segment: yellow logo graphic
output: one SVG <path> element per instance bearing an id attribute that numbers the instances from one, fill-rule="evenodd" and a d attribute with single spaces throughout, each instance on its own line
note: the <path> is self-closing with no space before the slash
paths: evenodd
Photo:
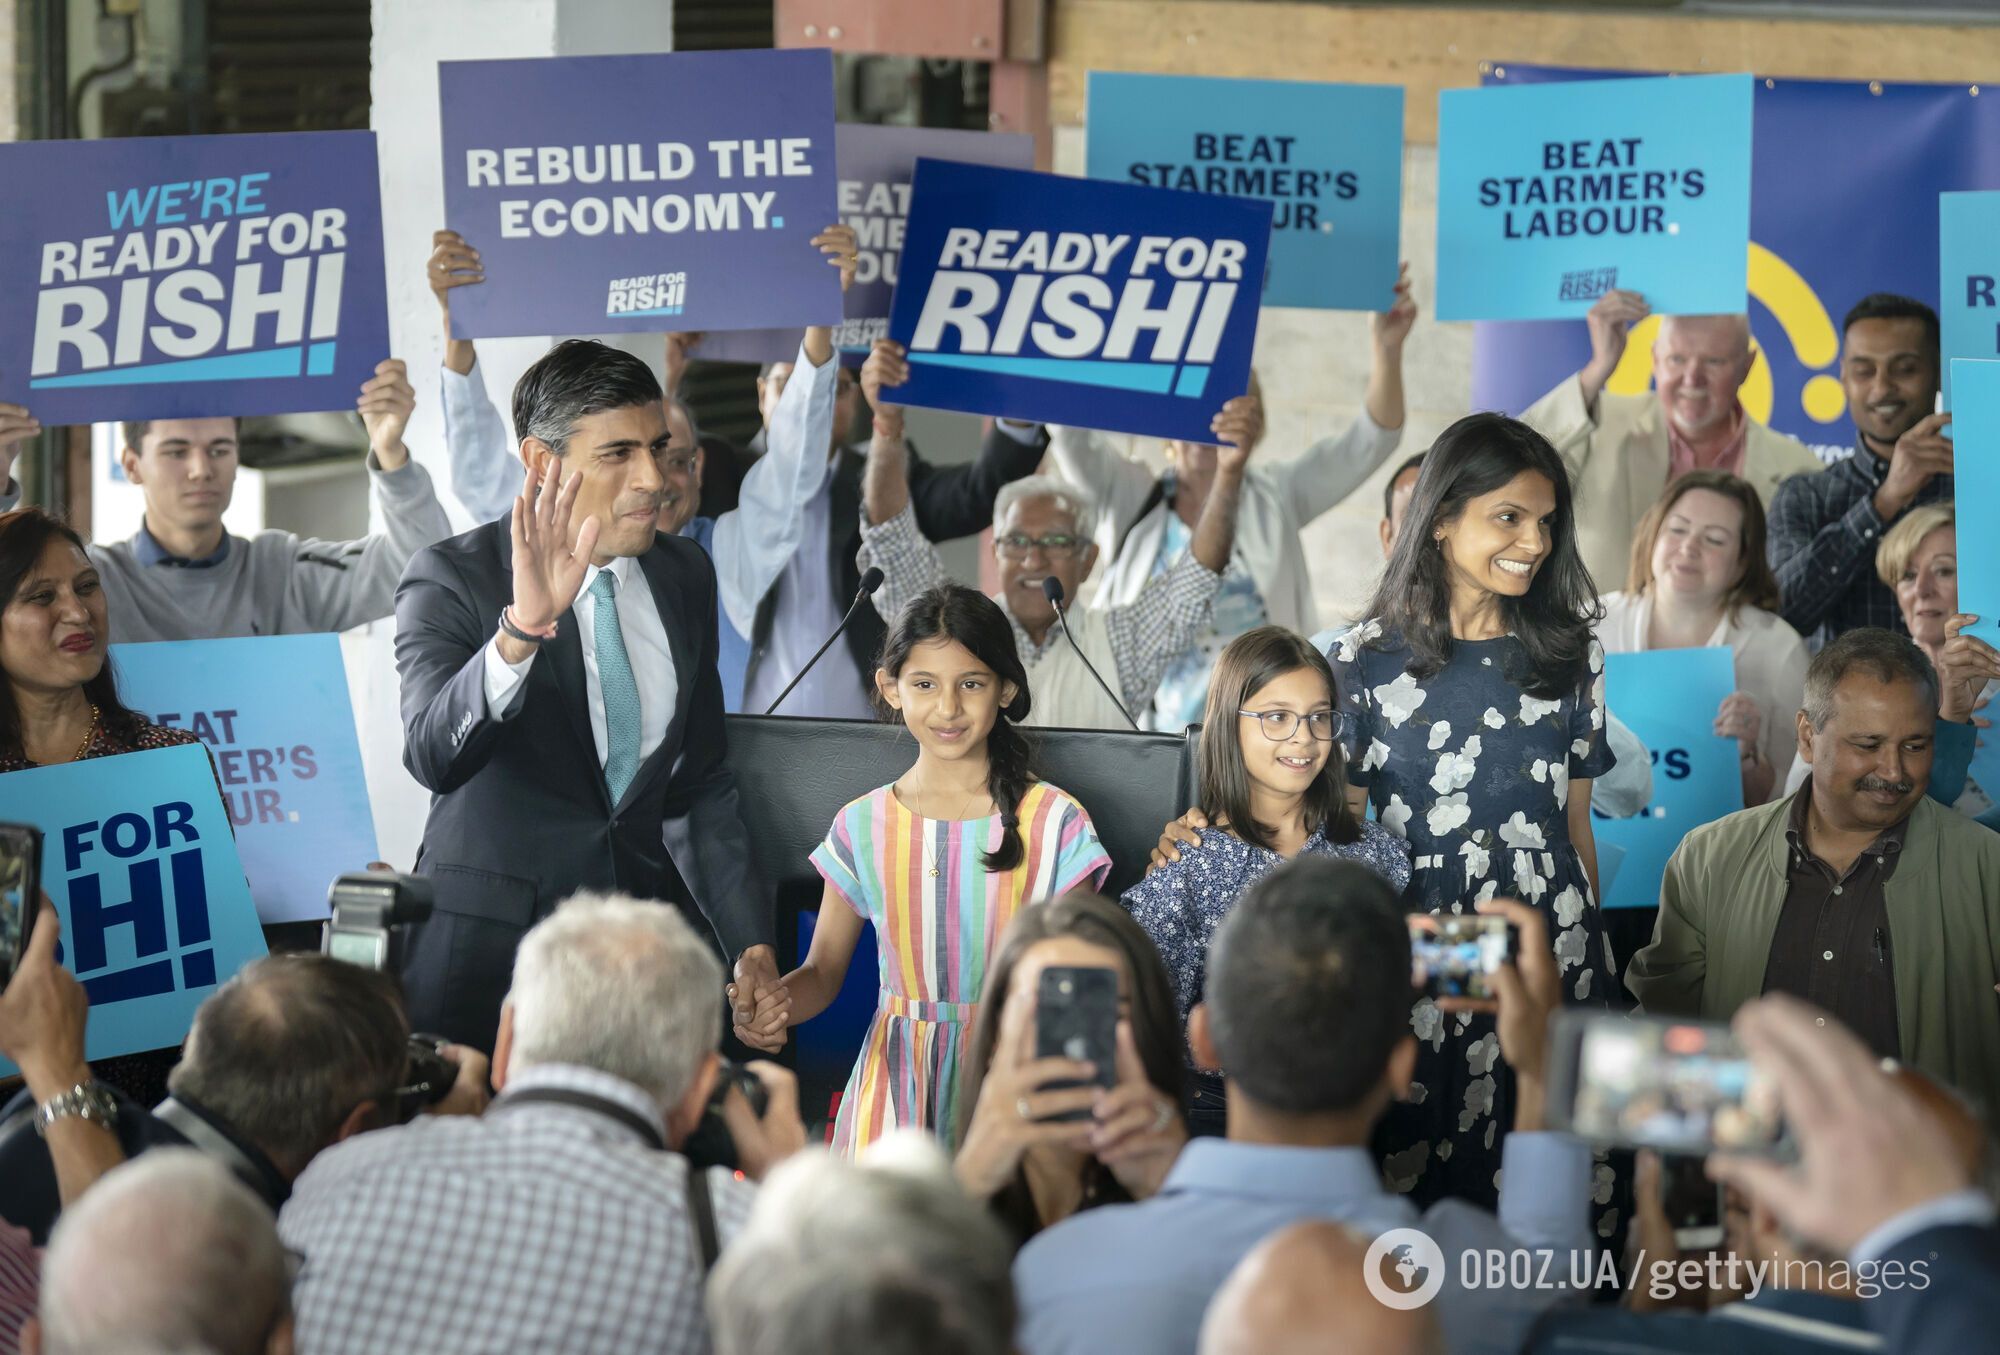
<path id="1" fill-rule="evenodd" d="M 1839 338 L 1826 308 L 1803 277 L 1778 255 L 1753 241 L 1748 248 L 1748 292 L 1773 313 L 1802 365 L 1809 369 L 1829 367 L 1837 359 Z M 1642 394 L 1651 387 L 1653 371 L 1653 348 L 1661 318 L 1653 314 L 1632 330 L 1623 358 L 1606 387 L 1619 394 Z M 1798 397 L 1802 410 L 1817 423 L 1830 424 L 1841 418 L 1846 409 L 1843 389 L 1836 375 L 1820 372 L 1806 380 Z M 1769 424 L 1775 395 L 1772 373 L 1761 349 L 1756 349 L 1750 374 L 1739 395 L 1749 417 Z"/>

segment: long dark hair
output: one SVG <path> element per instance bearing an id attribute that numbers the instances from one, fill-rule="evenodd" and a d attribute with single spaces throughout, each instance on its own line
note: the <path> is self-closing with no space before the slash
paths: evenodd
<path id="1" fill-rule="evenodd" d="M 1027 676 L 1005 614 L 991 599 L 971 588 L 946 583 L 932 588 L 910 600 L 886 635 L 877 665 L 893 679 L 898 676 L 914 647 L 934 640 L 948 640 L 961 645 L 1017 693 L 998 713 L 986 742 L 989 793 L 1001 816 L 1003 835 L 998 846 L 984 855 L 984 866 L 990 872 L 1005 872 L 1020 866 L 1025 858 L 1025 845 L 1019 830 L 1019 805 L 1036 777 L 1031 740 L 1017 727 L 1031 709 Z M 876 692 L 876 701 L 886 719 L 902 718 Z"/>
<path id="2" fill-rule="evenodd" d="M 1525 651 L 1530 671 L 1511 675 L 1530 694 L 1547 700 L 1576 689 L 1586 673 L 1593 623 L 1601 617 L 1596 590 L 1576 544 L 1573 497 L 1566 468 L 1549 441 L 1525 423 L 1494 412 L 1462 417 L 1440 435 L 1425 458 L 1405 523 L 1368 612 L 1383 624 L 1384 634 L 1370 644 L 1391 649 L 1399 639 L 1411 650 L 1408 671 L 1421 680 L 1436 676 L 1453 653 L 1448 567 L 1433 532 L 1461 517 L 1469 500 L 1502 488 L 1523 472 L 1535 471 L 1551 481 L 1556 500 L 1550 551 L 1525 596 L 1501 598 L 1502 617 Z"/>
<path id="3" fill-rule="evenodd" d="M 1211 680 L 1199 744 L 1198 804 L 1211 822 L 1226 822 L 1234 836 L 1268 850 L 1275 850 L 1275 826 L 1258 822 L 1251 811 L 1251 789 L 1242 751 L 1241 720 L 1238 714 L 1268 684 L 1282 675 L 1306 668 L 1322 679 L 1336 718 L 1342 711 L 1336 679 L 1324 655 L 1306 639 L 1285 627 L 1263 626 L 1237 636 L 1218 656 Z M 1305 791 L 1303 806 L 1308 833 L 1320 828 L 1331 841 L 1347 843 L 1359 839 L 1361 828 L 1345 802 L 1344 745 L 1335 737 L 1321 771 Z"/>
<path id="4" fill-rule="evenodd" d="M 961 1143 L 996 1049 L 1004 1010 L 1017 967 L 1028 950 L 1042 941 L 1069 936 L 1119 953 L 1129 981 L 1130 1021 L 1135 1045 L 1149 1084 L 1172 1099 L 1178 1112 L 1183 1102 L 1184 1045 L 1173 984 L 1151 938 L 1118 902 L 1080 888 L 1050 902 L 1020 911 L 1009 925 L 988 968 L 980 994 L 980 1006 L 964 1056 L 957 1121 Z M 1012 1180 L 990 1202 L 1022 1243 L 1039 1231 L 1040 1220 L 1024 1175 L 1018 1168 Z M 1131 1201 L 1112 1173 L 1093 1158 L 1086 1163 L 1085 1206 Z"/>
<path id="5" fill-rule="evenodd" d="M 0 515 L 0 611 L 13 604 L 23 582 L 36 566 L 50 541 L 60 538 L 87 555 L 82 538 L 61 519 L 32 506 Z M 99 729 L 116 739 L 128 742 L 146 722 L 143 716 L 125 706 L 119 697 L 114 667 L 108 655 L 97 674 L 83 683 L 84 696 L 99 709 Z M 20 714 L 10 682 L 0 681 L 0 756 L 24 757 Z"/>

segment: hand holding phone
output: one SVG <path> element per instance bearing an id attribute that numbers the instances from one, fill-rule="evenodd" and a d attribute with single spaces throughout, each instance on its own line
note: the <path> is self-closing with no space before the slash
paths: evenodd
<path id="1" fill-rule="evenodd" d="M 1118 978 L 1116 971 L 1105 967 L 1050 966 L 1042 971 L 1038 983 L 1036 1013 L 1036 1057 L 1059 1058 L 1094 1064 L 1093 1076 L 1086 1082 L 1052 1082 L 1045 1085 L 1047 1090 L 1095 1085 L 1108 1090 L 1114 1085 L 1117 1063 L 1116 1033 L 1119 1009 Z M 1076 1121 L 1090 1118 L 1086 1110 L 1074 1110 L 1046 1117 L 1055 1121 Z"/>
<path id="2" fill-rule="evenodd" d="M 1723 1025 L 1617 1013 L 1568 1011 L 1560 1017 L 1552 1043 L 1552 1122 L 1601 1145 L 1655 1149 L 1665 1153 L 1701 1155 L 1716 1149 L 1773 1155 L 1789 1150 L 1774 1085 L 1754 1067 L 1740 1041 Z"/>
<path id="3" fill-rule="evenodd" d="M 1494 1002 L 1499 996 L 1492 977 L 1514 954 L 1517 942 L 1507 917 L 1483 914 L 1413 913 L 1407 918 L 1412 957 L 1412 983 L 1422 995 L 1433 998 L 1463 998 L 1478 1002 Z"/>
<path id="4" fill-rule="evenodd" d="M 37 902 L 40 898 L 39 871 L 43 835 L 34 825 L 0 822 L 0 989 L 4 989 L 19 963 L 35 920 Z"/>
<path id="5" fill-rule="evenodd" d="M 40 905 L 28 942 L 9 981 L 0 992 L 0 1052 L 19 1067 L 32 1092 L 39 1100 L 90 1079 L 84 1055 L 88 1000 L 81 984 L 55 960 L 61 922 L 55 909 L 38 889 L 35 896 Z"/>

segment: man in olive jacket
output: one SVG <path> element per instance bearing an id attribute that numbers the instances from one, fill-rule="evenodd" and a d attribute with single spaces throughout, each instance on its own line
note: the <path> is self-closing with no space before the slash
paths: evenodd
<path id="1" fill-rule="evenodd" d="M 1813 1003 L 1850 1028 L 1881 1055 L 1898 1058 L 1972 1097 L 1989 1126 L 2000 1119 L 2000 835 L 1925 797 L 1938 704 L 1938 679 L 1927 657 L 1906 637 L 1873 628 L 1851 631 L 1817 654 L 1808 671 L 1799 747 L 1813 774 L 1793 797 L 1725 817 L 1690 832 L 1666 867 L 1654 940 L 1635 955 L 1626 980 L 1649 1012 L 1724 1021 L 1758 994 L 1783 990 Z"/>

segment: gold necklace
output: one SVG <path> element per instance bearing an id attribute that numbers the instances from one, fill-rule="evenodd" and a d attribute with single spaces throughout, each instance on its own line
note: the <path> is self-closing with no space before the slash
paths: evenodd
<path id="1" fill-rule="evenodd" d="M 929 876 L 936 879 L 940 874 L 940 867 L 927 832 L 921 840 L 926 864 Z M 965 813 L 981 792 L 976 789 L 964 802 L 954 822 L 963 821 Z M 919 794 L 928 800 L 928 792 L 919 786 Z"/>
<path id="2" fill-rule="evenodd" d="M 74 752 L 70 761 L 81 760 L 92 742 L 99 727 L 100 710 L 93 702 L 90 707 L 91 711 L 91 722 L 82 741 Z"/>

